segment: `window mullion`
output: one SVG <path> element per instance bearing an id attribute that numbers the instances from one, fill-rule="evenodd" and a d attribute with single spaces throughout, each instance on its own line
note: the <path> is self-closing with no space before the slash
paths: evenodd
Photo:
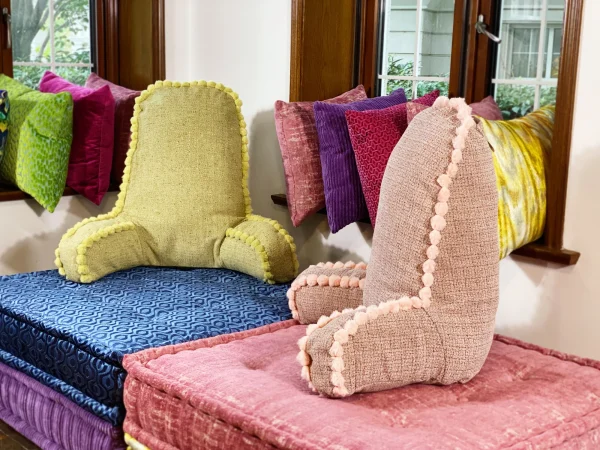
<path id="1" fill-rule="evenodd" d="M 416 11 L 416 17 L 415 40 L 415 48 L 413 68 L 413 76 L 417 77 L 419 75 L 420 59 L 419 55 L 421 47 L 421 35 L 422 9 L 422 0 L 417 0 Z M 417 82 L 415 78 L 412 85 L 413 89 L 412 95 L 413 99 L 417 98 L 416 92 L 417 88 Z"/>
<path id="2" fill-rule="evenodd" d="M 50 61 L 51 71 L 56 72 L 55 59 L 55 38 L 54 29 L 55 25 L 54 20 L 54 0 L 49 0 L 48 6 L 49 8 L 49 22 L 50 44 Z"/>
<path id="3" fill-rule="evenodd" d="M 546 34 L 547 18 L 548 0 L 542 0 L 542 8 L 540 14 L 541 23 L 540 24 L 540 30 L 538 48 L 537 70 L 536 83 L 534 102 L 534 110 L 540 108 L 540 93 L 541 89 L 540 84 L 543 76 L 544 62 L 545 34 Z"/>

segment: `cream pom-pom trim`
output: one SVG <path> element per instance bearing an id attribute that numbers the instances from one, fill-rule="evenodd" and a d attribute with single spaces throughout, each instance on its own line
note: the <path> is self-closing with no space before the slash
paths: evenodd
<path id="1" fill-rule="evenodd" d="M 353 288 L 357 288 L 363 290 L 365 285 L 365 279 L 356 277 L 340 276 L 336 274 L 331 275 L 319 274 L 312 274 L 307 276 L 301 275 L 292 282 L 291 286 L 286 295 L 288 299 L 288 305 L 292 313 L 292 317 L 297 320 L 299 319 L 299 314 L 296 302 L 296 292 L 305 287 L 338 287 L 346 289 Z M 341 269 L 339 268 L 354 269 L 358 269 L 367 270 L 367 264 L 363 262 L 355 263 L 352 261 L 345 263 L 339 261 L 335 263 L 329 262 L 322 262 L 317 264 L 316 267 Z"/>
<path id="2" fill-rule="evenodd" d="M 431 220 L 432 231 L 428 234 L 431 245 L 425 250 L 427 258 L 422 265 L 423 273 L 422 280 L 423 286 L 419 291 L 418 296 L 411 297 L 405 296 L 399 299 L 383 302 L 378 305 L 362 306 L 352 310 L 342 312 L 354 315 L 341 328 L 334 332 L 332 345 L 329 350 L 329 355 L 333 358 L 330 365 L 331 371 L 330 381 L 333 386 L 332 392 L 334 397 L 344 397 L 349 395 L 343 375 L 345 368 L 343 357 L 344 351 L 343 346 L 357 333 L 359 328 L 370 322 L 388 314 L 412 309 L 429 308 L 432 300 L 432 287 L 435 281 L 434 274 L 436 267 L 435 259 L 440 255 L 439 245 L 441 241 L 441 233 L 447 224 L 445 217 L 448 211 L 448 201 L 450 197 L 450 187 L 458 172 L 458 164 L 462 161 L 468 133 L 476 124 L 471 116 L 471 108 L 465 103 L 464 99 L 455 98 L 450 100 L 445 97 L 439 97 L 434 104 L 433 108 L 441 108 L 449 106 L 457 111 L 457 117 L 461 122 L 452 141 L 453 147 L 446 172 L 438 177 L 437 182 L 440 187 L 437 197 L 437 202 L 433 205 L 434 213 Z M 307 338 L 317 329 L 325 326 L 341 314 L 336 311 L 335 315 L 321 317 L 317 324 L 307 326 L 307 335 L 299 341 L 300 351 L 298 358 L 302 365 L 302 375 L 309 383 L 311 389 L 315 390 L 310 377 L 310 357 L 306 351 Z M 340 284 L 345 285 L 343 277 Z M 297 280 L 300 286 L 303 280 Z"/>

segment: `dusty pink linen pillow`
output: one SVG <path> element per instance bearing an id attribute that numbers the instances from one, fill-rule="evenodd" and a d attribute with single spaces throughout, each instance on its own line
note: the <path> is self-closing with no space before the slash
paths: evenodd
<path id="1" fill-rule="evenodd" d="M 429 107 L 428 105 L 425 105 L 413 102 L 411 102 L 407 104 L 407 125 L 411 123 L 415 116 L 419 114 L 421 112 Z"/>
<path id="2" fill-rule="evenodd" d="M 114 139 L 114 150 L 111 174 L 111 181 L 116 184 L 120 184 L 125 166 L 125 161 L 129 147 L 131 132 L 131 119 L 133 115 L 135 100 L 142 92 L 133 90 L 112 83 L 93 73 L 91 73 L 86 82 L 85 87 L 93 89 L 98 89 L 107 85 L 115 100 Z"/>
<path id="3" fill-rule="evenodd" d="M 487 120 L 503 120 L 503 116 L 501 111 L 498 105 L 495 101 L 491 95 L 479 102 L 473 103 L 469 105 L 472 109 L 472 114 L 483 118 Z"/>
<path id="4" fill-rule="evenodd" d="M 325 207 L 325 199 L 318 139 L 313 108 L 314 102 L 292 102 L 276 101 L 275 106 L 275 118 L 277 133 L 282 155 L 287 189 L 287 198 L 292 221 L 295 226 L 299 226 L 304 219 Z M 361 85 L 337 97 L 324 101 L 329 103 L 342 104 L 350 103 L 367 98 L 364 87 Z"/>
<path id="5" fill-rule="evenodd" d="M 70 187 L 99 206 L 109 186 L 114 144 L 114 120 L 115 102 L 109 88 L 105 87 L 95 90 L 76 85 L 47 70 L 40 83 L 40 91 L 47 93 L 69 92 L 72 96 L 74 105 L 73 112 L 73 136 L 66 183 Z"/>
<path id="6" fill-rule="evenodd" d="M 416 104 L 425 108 L 431 106 L 439 96 L 439 89 L 409 103 L 405 103 L 378 110 L 357 111 L 349 110 L 345 114 L 361 184 L 371 222 L 375 226 L 382 180 L 389 157 L 408 126 L 407 115 L 408 105 Z"/>

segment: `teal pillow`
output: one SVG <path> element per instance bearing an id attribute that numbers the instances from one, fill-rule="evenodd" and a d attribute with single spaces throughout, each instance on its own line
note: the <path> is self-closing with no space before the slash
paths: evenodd
<path id="1" fill-rule="evenodd" d="M 3 158 L 3 156 L 8 134 L 8 120 L 9 108 L 10 110 L 8 95 L 7 91 L 0 90 L 0 164 Z"/>
<path id="2" fill-rule="evenodd" d="M 0 181 L 12 184 L 30 195 L 48 211 L 53 212 L 63 194 L 66 180 L 72 138 L 73 104 L 71 94 L 67 92 L 56 94 L 43 93 L 33 90 L 5 75 L 0 75 L 0 90 L 7 90 L 10 96 L 11 108 L 8 124 L 10 130 L 3 158 L 0 164 Z"/>

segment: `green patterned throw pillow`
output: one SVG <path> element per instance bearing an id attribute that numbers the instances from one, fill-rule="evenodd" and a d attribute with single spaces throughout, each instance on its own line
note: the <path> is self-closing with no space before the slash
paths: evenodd
<path id="1" fill-rule="evenodd" d="M 0 164 L 2 160 L 4 153 L 4 149 L 6 144 L 8 133 L 8 120 L 9 108 L 10 110 L 8 95 L 7 91 L 0 90 Z"/>
<path id="2" fill-rule="evenodd" d="M 11 108 L 8 124 L 10 129 L 3 158 L 0 164 L 0 180 L 4 183 L 12 184 L 30 195 L 48 211 L 53 212 L 61 197 L 65 187 L 72 137 L 73 103 L 71 95 L 67 92 L 56 94 L 41 93 L 29 88 L 7 76 L 0 74 L 0 90 L 5 90 L 10 94 Z"/>

